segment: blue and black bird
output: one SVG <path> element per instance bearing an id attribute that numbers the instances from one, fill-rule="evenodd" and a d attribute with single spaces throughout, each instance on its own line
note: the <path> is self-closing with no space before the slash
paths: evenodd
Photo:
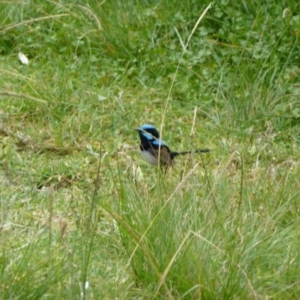
<path id="1" fill-rule="evenodd" d="M 210 149 L 201 149 L 189 151 L 178 152 L 174 152 L 170 150 L 170 149 L 164 141 L 160 139 L 159 133 L 157 129 L 153 126 L 148 124 L 145 124 L 135 130 L 139 131 L 140 143 L 140 148 L 141 154 L 145 160 L 149 163 L 153 165 L 168 166 L 173 166 L 173 161 L 176 156 L 181 155 L 192 153 L 203 153 L 210 152 Z"/>

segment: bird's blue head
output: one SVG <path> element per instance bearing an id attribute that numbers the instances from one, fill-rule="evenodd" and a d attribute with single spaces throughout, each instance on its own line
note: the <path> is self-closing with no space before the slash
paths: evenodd
<path id="1" fill-rule="evenodd" d="M 159 133 L 157 129 L 152 125 L 146 124 L 145 124 L 136 129 L 139 133 L 141 140 L 145 140 L 152 141 L 156 139 L 159 139 Z"/>

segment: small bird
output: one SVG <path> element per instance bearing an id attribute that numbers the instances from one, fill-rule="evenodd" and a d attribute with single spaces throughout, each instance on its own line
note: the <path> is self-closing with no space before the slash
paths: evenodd
<path id="1" fill-rule="evenodd" d="M 203 153 L 210 152 L 210 149 L 200 149 L 191 151 L 175 152 L 171 151 L 170 149 L 164 141 L 160 139 L 159 133 L 157 129 L 153 126 L 148 124 L 145 124 L 136 129 L 139 133 L 140 141 L 141 141 L 140 145 L 140 149 L 142 157 L 149 163 L 153 165 L 168 166 L 173 166 L 173 161 L 176 156 L 181 155 L 192 153 Z"/>

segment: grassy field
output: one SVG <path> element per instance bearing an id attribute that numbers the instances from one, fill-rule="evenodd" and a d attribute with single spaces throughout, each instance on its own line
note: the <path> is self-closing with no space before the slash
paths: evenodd
<path id="1" fill-rule="evenodd" d="M 127 0 L 47 1 L 5 0 L 0 3 L 0 158 L 1 224 L 0 250 L 0 299 L 276 299 L 298 299 L 300 295 L 300 149 L 300 64 L 300 7 L 298 1 L 216 1 L 210 6 L 208 0 Z M 163 139 L 176 151 L 207 147 L 213 149 L 210 154 L 177 157 L 175 167 L 164 173 L 144 162 L 140 156 L 138 135 L 133 129 L 145 123 L 151 123 L 162 129 Z M 29 64 L 22 64 L 17 56 L 20 51 L 29 58 Z"/>

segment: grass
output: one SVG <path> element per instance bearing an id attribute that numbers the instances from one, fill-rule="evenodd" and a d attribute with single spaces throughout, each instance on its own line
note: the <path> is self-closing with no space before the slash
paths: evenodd
<path id="1" fill-rule="evenodd" d="M 286 1 L 285 6 L 274 1 L 263 4 L 252 1 L 214 3 L 193 32 L 197 19 L 209 5 L 209 1 L 104 1 L 70 2 L 62 1 L 7 1 L 0 4 L 0 119 L 1 252 L 0 257 L 1 299 L 294 299 L 300 295 L 299 268 L 299 117 L 299 5 L 295 0 Z M 213 150 L 210 154 L 178 157 L 174 168 L 163 174 L 143 162 L 138 152 L 138 138 L 133 129 L 144 123 L 151 123 L 161 128 L 163 137 L 174 151 L 208 147 Z M 17 57 L 20 50 L 29 58 L 29 65 L 22 65 Z M 191 36 L 185 53 L 184 47 Z"/>

